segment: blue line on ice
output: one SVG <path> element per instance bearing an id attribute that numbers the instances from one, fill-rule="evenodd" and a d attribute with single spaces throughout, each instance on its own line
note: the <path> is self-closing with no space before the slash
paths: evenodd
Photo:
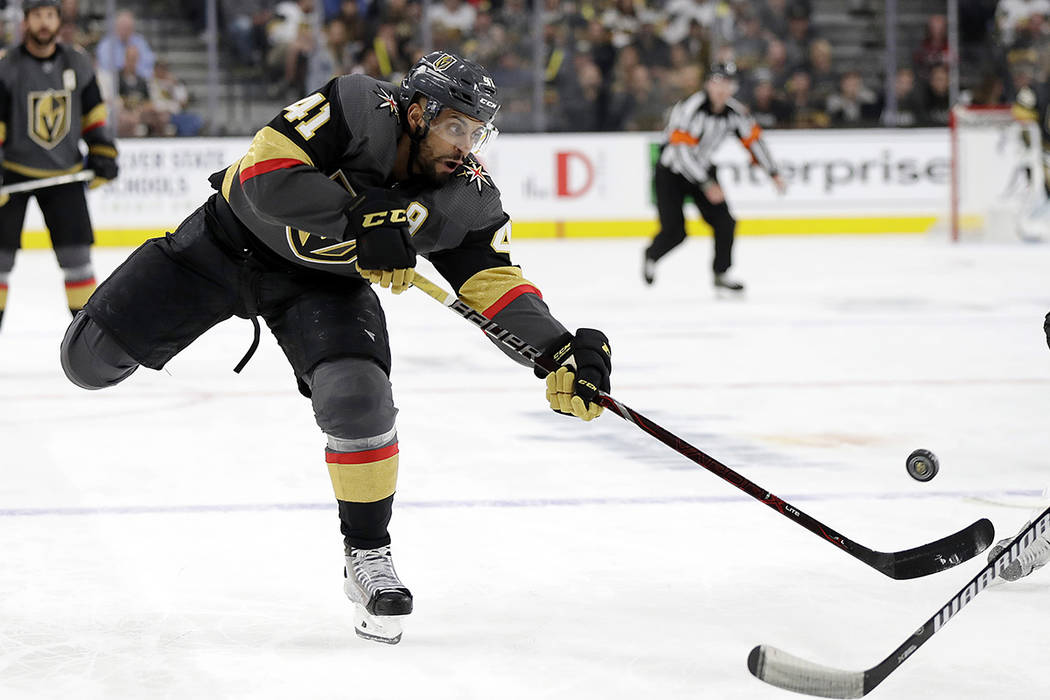
<path id="1" fill-rule="evenodd" d="M 750 496 L 733 494 L 722 496 L 681 496 L 542 498 L 417 501 L 398 501 L 396 507 L 402 509 L 522 508 L 538 507 L 694 504 L 719 504 L 754 500 Z M 320 510 L 334 509 L 334 502 L 319 503 L 269 503 L 102 506 L 81 506 L 38 508 L 0 508 L 0 517 L 171 514 L 203 513 Z M 953 498 L 1041 497 L 1042 490 L 887 492 L 879 493 L 850 492 L 814 494 L 794 494 L 781 497 L 787 502 L 820 501 L 855 499 L 894 500 Z"/>

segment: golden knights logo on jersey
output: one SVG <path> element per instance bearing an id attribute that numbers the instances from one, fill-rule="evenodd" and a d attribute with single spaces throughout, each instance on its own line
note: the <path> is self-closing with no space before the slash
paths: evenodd
<path id="1" fill-rule="evenodd" d="M 287 239 L 290 248 L 294 255 L 303 260 L 317 263 L 330 264 L 347 264 L 356 260 L 357 255 L 356 246 L 356 241 L 336 241 L 295 229 L 286 226 Z M 338 183 L 352 194 L 356 193 L 341 169 L 329 175 L 329 179 Z"/>
<path id="2" fill-rule="evenodd" d="M 70 90 L 57 90 L 49 89 L 41 91 L 32 91 L 28 93 L 28 134 L 33 141 L 42 147 L 49 150 L 59 145 L 69 132 L 71 121 Z"/>
<path id="3" fill-rule="evenodd" d="M 356 241 L 335 241 L 288 227 L 287 232 L 288 243 L 295 256 L 301 259 L 315 263 L 334 264 L 348 264 L 357 258 Z"/>

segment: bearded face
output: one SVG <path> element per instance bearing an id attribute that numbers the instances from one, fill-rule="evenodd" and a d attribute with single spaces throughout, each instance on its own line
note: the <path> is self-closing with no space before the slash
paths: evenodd
<path id="1" fill-rule="evenodd" d="M 455 110 L 443 109 L 432 121 L 426 137 L 420 142 L 419 152 L 414 163 L 413 172 L 419 174 L 429 185 L 440 186 L 449 181 L 464 159 L 484 136 L 487 126 L 481 122 Z"/>
<path id="2" fill-rule="evenodd" d="M 41 7 L 30 10 L 25 17 L 25 37 L 26 41 L 42 47 L 50 45 L 56 40 L 61 24 L 61 18 L 57 9 L 53 7 Z"/>

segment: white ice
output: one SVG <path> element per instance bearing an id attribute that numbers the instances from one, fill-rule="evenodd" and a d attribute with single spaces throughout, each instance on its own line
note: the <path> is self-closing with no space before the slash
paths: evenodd
<path id="1" fill-rule="evenodd" d="M 984 556 L 932 577 L 900 582 L 882 576 L 609 413 L 589 424 L 557 416 L 545 406 L 541 382 L 493 348 L 475 329 L 419 292 L 383 297 L 391 328 L 402 469 L 392 529 L 397 567 L 417 602 L 400 646 L 382 646 L 355 638 L 350 605 L 343 596 L 341 540 L 319 431 L 272 336 L 240 376 L 230 371 L 250 342 L 250 323 L 234 318 L 208 333 L 160 372 L 144 370 L 110 391 L 82 392 L 63 378 L 56 351 L 68 320 L 59 272 L 50 251 L 25 251 L 16 263 L 0 345 L 0 698 L 226 698 L 481 699 L 790 698 L 749 675 L 745 661 L 752 646 L 766 642 L 817 663 L 858 671 L 880 662 L 984 566 Z M 693 239 L 662 262 L 652 289 L 640 280 L 642 240 L 516 241 L 515 257 L 566 326 L 603 328 L 615 349 L 612 395 L 819 520 L 871 548 L 894 551 L 937 539 L 981 517 L 991 517 L 1001 538 L 1018 531 L 1050 483 L 1050 357 L 1041 326 L 1050 305 L 1050 245 L 951 245 L 917 236 L 741 238 L 734 270 L 749 286 L 743 300 L 715 300 L 709 271 L 710 239 Z M 982 594 L 874 691 L 886 699 L 1049 697 L 1050 569 Z M 942 472 L 929 484 L 909 479 L 904 458 L 917 446 L 938 454 Z M 100 248 L 95 265 L 106 276 L 130 251 Z"/>

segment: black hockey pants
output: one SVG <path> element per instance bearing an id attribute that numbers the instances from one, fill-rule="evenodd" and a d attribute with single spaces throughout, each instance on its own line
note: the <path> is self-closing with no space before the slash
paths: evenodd
<path id="1" fill-rule="evenodd" d="M 660 229 L 646 251 L 646 257 L 657 261 L 686 239 L 685 219 L 683 208 L 686 197 L 692 197 L 699 209 L 703 220 L 712 227 L 714 239 L 714 257 L 712 267 L 716 274 L 724 273 L 732 265 L 732 250 L 736 223 L 725 201 L 712 205 L 698 185 L 658 163 L 654 175 L 654 187 L 660 224 Z M 711 174 L 713 179 L 715 174 L 712 167 Z"/>

